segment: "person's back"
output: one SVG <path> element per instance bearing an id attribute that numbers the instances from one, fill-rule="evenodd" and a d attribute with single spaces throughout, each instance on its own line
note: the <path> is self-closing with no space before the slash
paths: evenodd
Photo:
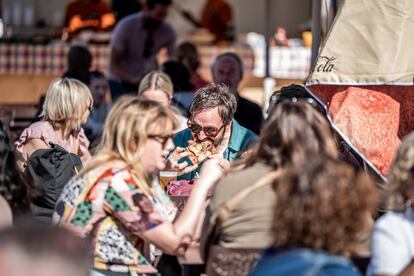
<path id="1" fill-rule="evenodd" d="M 92 62 L 92 56 L 88 48 L 80 45 L 75 45 L 70 48 L 67 57 L 67 69 L 62 76 L 62 78 L 72 78 L 80 81 L 86 85 L 89 85 L 90 79 L 90 74 L 89 70 L 91 66 Z"/>
<path id="2" fill-rule="evenodd" d="M 222 223 L 219 229 L 220 234 L 216 243 L 227 248 L 252 249 L 266 249 L 272 244 L 273 240 L 271 229 L 273 213 L 272 211 L 275 198 L 271 185 L 268 185 L 251 193 L 248 197 L 237 205 L 237 209 Z M 209 219 L 212 219 L 212 215 L 223 207 L 226 203 L 240 192 L 253 184 L 258 180 L 259 176 L 263 176 L 270 172 L 272 168 L 262 163 L 258 163 L 245 169 L 233 172 L 222 180 L 216 188 L 207 210 Z M 203 230 L 209 232 L 214 225 L 214 221 L 205 221 Z"/>

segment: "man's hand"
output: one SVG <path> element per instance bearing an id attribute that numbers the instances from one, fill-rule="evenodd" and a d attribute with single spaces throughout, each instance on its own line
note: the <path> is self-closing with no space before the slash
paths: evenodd
<path id="1" fill-rule="evenodd" d="M 188 156 L 189 152 L 184 148 L 180 147 L 176 147 L 170 156 L 169 160 L 167 165 L 168 169 L 174 170 L 178 172 L 178 176 L 189 173 L 195 170 L 198 166 L 197 164 L 195 165 L 191 165 L 186 161 L 179 163 L 177 162 L 183 158 Z"/>

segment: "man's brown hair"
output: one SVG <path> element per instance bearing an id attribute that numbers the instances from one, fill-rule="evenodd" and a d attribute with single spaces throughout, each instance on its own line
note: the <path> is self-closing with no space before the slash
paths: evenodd
<path id="1" fill-rule="evenodd" d="M 235 96 L 230 92 L 228 87 L 224 85 L 220 84 L 211 84 L 207 86 L 198 90 L 192 103 L 189 112 L 192 117 L 203 110 L 208 109 L 214 108 L 218 107 L 218 111 L 223 123 L 229 123 L 233 118 L 237 108 L 237 101 Z"/>

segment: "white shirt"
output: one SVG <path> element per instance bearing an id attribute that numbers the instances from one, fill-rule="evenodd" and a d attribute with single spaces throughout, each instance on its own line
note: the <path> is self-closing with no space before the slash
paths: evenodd
<path id="1" fill-rule="evenodd" d="M 414 213 L 412 208 L 408 208 L 403 212 L 389 212 L 375 222 L 371 244 L 371 249 L 372 253 L 371 260 L 368 270 L 367 275 L 385 274 L 396 275 L 398 274 L 410 263 L 414 256 Z"/>

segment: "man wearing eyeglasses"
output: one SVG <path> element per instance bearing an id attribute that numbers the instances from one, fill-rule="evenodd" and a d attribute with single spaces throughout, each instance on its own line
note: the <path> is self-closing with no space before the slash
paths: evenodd
<path id="1" fill-rule="evenodd" d="M 215 61 L 212 66 L 211 71 L 214 83 L 220 83 L 229 86 L 229 91 L 236 96 L 237 102 L 237 109 L 234 117 L 240 124 L 258 135 L 260 131 L 263 120 L 263 115 L 260 106 L 240 96 L 238 92 L 238 87 L 243 78 L 243 66 L 242 61 L 238 55 L 230 52 L 226 52 L 216 57 Z"/>
<path id="2" fill-rule="evenodd" d="M 197 91 L 189 111 L 190 115 L 187 123 L 188 128 L 176 134 L 174 138 L 174 142 L 177 147 L 171 155 L 170 160 L 171 166 L 179 172 L 179 179 L 185 179 L 189 180 L 197 178 L 200 165 L 193 165 L 188 157 L 188 152 L 184 149 L 191 143 L 195 143 L 207 140 L 211 141 L 215 147 L 217 153 L 209 158 L 219 158 L 219 164 L 223 170 L 227 170 L 230 166 L 230 162 L 238 158 L 252 146 L 257 140 L 257 136 L 251 131 L 241 126 L 234 118 L 237 106 L 237 101 L 235 96 L 229 91 L 227 86 L 216 84 L 212 84 Z"/>
<path id="3" fill-rule="evenodd" d="M 110 70 L 109 83 L 113 101 L 124 93 L 136 93 L 138 90 L 138 85 L 143 76 L 150 71 L 156 69 L 156 62 L 155 58 L 157 54 L 162 48 L 166 48 L 169 55 L 173 53 L 176 38 L 176 34 L 173 28 L 169 23 L 165 22 L 171 4 L 171 0 L 146 0 L 145 11 L 130 15 L 122 19 L 117 25 L 113 33 L 110 46 L 111 50 Z"/>

